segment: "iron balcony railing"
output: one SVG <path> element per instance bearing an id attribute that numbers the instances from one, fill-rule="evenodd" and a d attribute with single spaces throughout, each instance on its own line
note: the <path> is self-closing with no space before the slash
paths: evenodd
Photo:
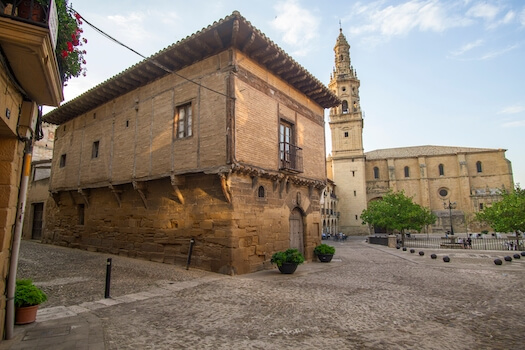
<path id="1" fill-rule="evenodd" d="M 23 21 L 32 24 L 36 24 L 47 28 L 48 26 L 50 13 L 48 5 L 41 5 L 39 0 L 0 0 L 0 15 Z M 56 18 L 56 11 L 52 13 Z"/>
<path id="2" fill-rule="evenodd" d="M 283 170 L 294 173 L 303 173 L 303 159 L 302 148 L 296 146 L 290 143 L 286 142 L 280 142 L 280 170 Z"/>

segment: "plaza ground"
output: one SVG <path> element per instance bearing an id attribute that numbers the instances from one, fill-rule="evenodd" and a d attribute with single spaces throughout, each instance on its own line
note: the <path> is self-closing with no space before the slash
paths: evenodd
<path id="1" fill-rule="evenodd" d="M 228 276 L 177 266 L 64 248 L 32 242 L 22 242 L 18 278 L 31 278 L 47 292 L 50 301 L 43 305 L 35 324 L 15 327 L 15 339 L 0 343 L 0 349 L 213 349 L 309 349 L 328 348 L 361 349 L 500 349 L 521 348 L 525 334 L 523 293 L 525 289 L 525 257 L 497 266 L 492 261 L 510 253 L 503 251 L 453 250 L 424 250 L 425 255 L 379 246 L 366 244 L 364 237 L 351 237 L 345 242 L 328 242 L 336 247 L 336 253 L 331 263 L 310 262 L 299 266 L 294 275 L 281 275 L 277 269 L 237 276 Z M 112 257 L 111 299 L 103 298 L 107 257 Z M 448 263 L 443 262 L 445 254 L 452 260 Z M 429 258 L 432 253 L 438 254 L 437 260 Z"/>

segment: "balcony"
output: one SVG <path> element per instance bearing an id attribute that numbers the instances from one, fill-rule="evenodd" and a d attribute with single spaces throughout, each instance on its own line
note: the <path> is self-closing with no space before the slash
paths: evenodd
<path id="1" fill-rule="evenodd" d="M 303 161 L 302 148 L 296 146 L 290 143 L 286 142 L 280 142 L 280 170 L 291 173 L 303 173 Z"/>
<path id="2" fill-rule="evenodd" d="M 56 40 L 57 17 L 56 8 L 52 1 L 50 8 L 41 7 L 36 0 L 0 0 L 0 53 L 13 82 L 25 97 L 40 105 L 59 106 L 63 99 L 63 85 L 59 75 L 58 67 L 54 48 Z"/>

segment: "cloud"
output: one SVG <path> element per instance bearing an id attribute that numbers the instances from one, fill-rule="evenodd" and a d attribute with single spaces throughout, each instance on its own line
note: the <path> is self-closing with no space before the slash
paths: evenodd
<path id="1" fill-rule="evenodd" d="M 282 40 L 287 44 L 298 49 L 293 55 L 304 56 L 312 49 L 308 44 L 311 40 L 317 38 L 318 36 L 319 19 L 308 10 L 301 8 L 297 0 L 286 0 L 278 3 L 274 7 L 278 15 L 275 18 L 271 23 L 276 30 L 282 33 Z"/>
<path id="2" fill-rule="evenodd" d="M 502 124 L 502 127 L 507 128 L 525 127 L 525 120 L 519 120 L 521 121 L 517 121 L 507 122 Z"/>
<path id="3" fill-rule="evenodd" d="M 508 106 L 499 111 L 498 114 L 515 114 L 520 113 L 525 111 L 525 106 L 524 106 L 520 104 L 515 104 L 517 105 Z"/>
<path id="4" fill-rule="evenodd" d="M 144 14 L 138 13 L 131 13 L 125 16 L 123 15 L 113 15 L 107 17 L 109 23 L 111 23 L 115 26 L 118 33 L 118 38 L 128 43 L 135 43 L 139 41 L 141 42 L 147 40 L 150 36 L 147 30 L 145 30 L 143 23 L 145 18 Z M 112 30 L 107 32 L 113 32 Z"/>
<path id="5" fill-rule="evenodd" d="M 514 50 L 521 46 L 519 44 L 515 44 L 506 47 L 502 49 L 492 51 L 485 54 L 478 58 L 478 60 L 489 60 L 502 55 L 513 50 Z"/>
<path id="6" fill-rule="evenodd" d="M 392 5 L 384 7 L 384 1 L 378 1 L 365 4 L 357 3 L 352 10 L 352 15 L 344 20 L 347 21 L 361 21 L 364 23 L 351 27 L 350 32 L 354 35 L 380 35 L 386 38 L 405 35 L 414 30 L 442 32 L 450 28 L 470 25 L 471 19 L 454 14 L 451 7 L 443 4 L 437 0 L 413 0 L 397 5 Z"/>
<path id="7" fill-rule="evenodd" d="M 521 25 L 525 27 L 525 7 L 521 12 L 519 16 L 519 22 L 520 20 Z"/>
<path id="8" fill-rule="evenodd" d="M 471 7 L 467 12 L 467 16 L 484 19 L 488 21 L 493 21 L 500 11 L 500 8 L 497 7 L 491 4 L 485 3 L 478 3 Z"/>
<path id="9" fill-rule="evenodd" d="M 451 55 L 454 56 L 458 56 L 462 55 L 467 52 L 473 49 L 482 45 L 484 41 L 481 39 L 479 39 L 473 42 L 469 43 L 468 43 L 464 45 L 460 48 L 455 51 L 451 52 Z"/>

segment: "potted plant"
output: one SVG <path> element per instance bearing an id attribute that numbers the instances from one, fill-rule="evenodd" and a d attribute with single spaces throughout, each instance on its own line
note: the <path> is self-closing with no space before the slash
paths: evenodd
<path id="1" fill-rule="evenodd" d="M 271 259 L 271 263 L 277 265 L 280 272 L 284 274 L 290 274 L 294 273 L 298 265 L 304 263 L 304 257 L 301 252 L 294 248 L 290 248 L 285 251 L 281 251 L 274 253 Z"/>
<path id="2" fill-rule="evenodd" d="M 332 260 L 333 256 L 335 253 L 335 249 L 334 247 L 327 244 L 320 244 L 314 248 L 314 254 L 317 255 L 318 259 L 322 262 L 329 262 Z"/>
<path id="3" fill-rule="evenodd" d="M 54 0 L 57 13 L 57 24 L 58 28 L 55 54 L 58 65 L 60 77 L 64 83 L 71 78 L 86 74 L 86 62 L 84 58 L 86 51 L 81 47 L 87 43 L 87 39 L 82 37 L 83 30 L 79 26 L 83 24 L 81 16 L 68 4 L 68 0 Z M 36 22 L 47 22 L 46 14 L 50 9 L 50 0 L 32 0 L 28 1 L 23 1 L 18 4 L 19 17 L 30 19 Z"/>
<path id="4" fill-rule="evenodd" d="M 37 310 L 39 305 L 47 300 L 47 296 L 41 289 L 34 285 L 30 279 L 22 279 L 16 281 L 15 298 L 14 302 L 15 304 L 15 324 L 26 324 L 34 322 L 36 319 Z"/>

